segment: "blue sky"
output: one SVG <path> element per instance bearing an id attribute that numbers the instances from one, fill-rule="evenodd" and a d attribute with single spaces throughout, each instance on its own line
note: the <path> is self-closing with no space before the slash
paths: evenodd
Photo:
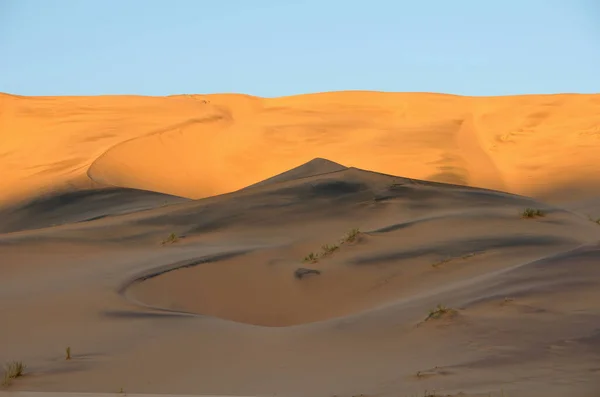
<path id="1" fill-rule="evenodd" d="M 123 94 L 157 95 L 236 92 L 269 97 L 323 91 L 356 90 L 440 92 L 467 95 L 497 95 L 571 92 L 600 93 L 600 0 L 319 0 L 0 0 L 0 91 L 24 95 L 78 95 Z"/>

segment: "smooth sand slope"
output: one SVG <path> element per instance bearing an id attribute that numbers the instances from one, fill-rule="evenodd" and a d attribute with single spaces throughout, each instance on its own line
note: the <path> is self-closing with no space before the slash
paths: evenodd
<path id="1" fill-rule="evenodd" d="M 24 215 L 23 224 L 13 223 L 19 232 L 0 234 L 0 312 L 2 316 L 0 361 L 21 360 L 28 365 L 25 376 L 15 379 L 6 390 L 74 392 L 134 393 L 281 396 L 426 396 L 479 396 L 500 395 L 532 397 L 596 396 L 600 388 L 600 226 L 586 217 L 524 197 L 486 190 L 421 181 L 350 168 L 322 159 L 318 159 L 252 187 L 224 195 L 74 223 L 29 230 L 31 220 Z M 527 207 L 542 209 L 545 216 L 523 219 L 520 212 Z M 75 211 L 87 207 L 90 197 L 83 195 L 69 205 Z M 429 318 L 429 311 L 441 303 L 449 310 Z M 297 278 L 299 269 L 320 271 Z M 65 347 L 71 346 L 72 360 L 64 360 Z M 356 227 L 361 231 L 349 239 L 347 233 Z M 338 248 L 324 255 L 325 244 Z M 312 251 L 317 261 L 303 261 Z M 179 238 L 168 242 L 171 232 Z"/>
<path id="2" fill-rule="evenodd" d="M 202 198 L 243 188 L 318 157 L 369 170 L 414 178 L 489 188 L 556 201 L 589 198 L 599 184 L 600 164 L 597 160 L 600 132 L 600 95 L 550 95 L 499 97 L 464 97 L 440 94 L 360 92 L 350 91 L 272 98 L 260 98 L 242 95 L 185 95 L 166 97 L 115 96 L 85 97 L 22 97 L 0 94 L 0 167 L 0 205 L 45 193 L 107 185 L 148 190 L 190 198 Z"/>

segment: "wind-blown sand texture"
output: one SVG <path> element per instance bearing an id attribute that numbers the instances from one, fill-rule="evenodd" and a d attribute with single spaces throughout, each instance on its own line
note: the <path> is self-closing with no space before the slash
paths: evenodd
<path id="1" fill-rule="evenodd" d="M 19 360 L 27 364 L 25 375 L 12 381 L 5 391 L 28 391 L 279 396 L 453 396 L 594 397 L 600 395 L 600 226 L 599 173 L 600 95 L 563 95 L 478 98 L 414 93 L 338 92 L 269 99 L 238 95 L 186 95 L 167 97 L 34 97 L 0 96 L 0 288 L 0 362 Z M 522 218 L 525 208 L 540 209 L 543 216 Z M 72 359 L 65 360 L 65 347 L 71 347 Z"/>

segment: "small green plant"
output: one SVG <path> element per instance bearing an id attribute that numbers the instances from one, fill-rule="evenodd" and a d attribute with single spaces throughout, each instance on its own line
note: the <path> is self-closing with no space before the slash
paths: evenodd
<path id="1" fill-rule="evenodd" d="M 358 235 L 360 234 L 360 230 L 357 228 L 348 232 L 340 242 L 339 244 L 326 244 L 321 247 L 322 252 L 318 253 L 310 252 L 303 260 L 303 262 L 308 263 L 316 263 L 319 259 L 331 254 L 340 249 L 340 244 L 347 242 L 352 242 L 356 240 Z"/>
<path id="2" fill-rule="evenodd" d="M 527 208 L 521 213 L 522 218 L 529 218 L 542 217 L 545 215 L 543 211 L 539 209 Z"/>
<path id="3" fill-rule="evenodd" d="M 357 228 L 350 230 L 345 236 L 343 241 L 346 242 L 354 242 L 357 238 L 361 232 L 359 232 L 361 231 Z"/>
<path id="4" fill-rule="evenodd" d="M 71 348 L 69 347 L 67 347 L 65 351 L 66 355 L 65 361 L 66 360 L 71 360 Z"/>
<path id="5" fill-rule="evenodd" d="M 437 319 L 441 318 L 444 314 L 448 313 L 452 310 L 441 304 L 437 304 L 436 308 L 430 310 L 428 315 L 426 319 L 426 321 L 430 319 Z"/>
<path id="6" fill-rule="evenodd" d="M 14 361 L 6 364 L 5 369 L 4 377 L 2 382 L 2 386 L 9 386 L 13 379 L 23 376 L 26 366 L 22 362 L 18 361 Z"/>
<path id="7" fill-rule="evenodd" d="M 168 237 L 167 239 L 163 240 L 162 244 L 164 245 L 167 244 L 172 244 L 178 241 L 179 239 L 179 238 L 175 233 L 171 233 Z"/>
<path id="8" fill-rule="evenodd" d="M 332 245 L 327 244 L 322 246 L 323 253 L 326 255 L 331 254 L 340 248 L 339 247 L 339 246 L 334 244 Z"/>
<path id="9" fill-rule="evenodd" d="M 319 258 L 318 255 L 312 252 L 305 257 L 303 261 L 307 263 L 315 263 L 317 262 Z"/>

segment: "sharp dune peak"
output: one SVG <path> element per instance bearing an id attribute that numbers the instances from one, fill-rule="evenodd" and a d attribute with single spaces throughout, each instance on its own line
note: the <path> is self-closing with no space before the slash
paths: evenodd
<path id="1" fill-rule="evenodd" d="M 322 158 L 317 157 L 305 163 L 259 182 L 244 188 L 245 189 L 255 187 L 263 186 L 271 184 L 285 182 L 298 179 L 346 170 L 348 168 L 338 163 Z"/>

